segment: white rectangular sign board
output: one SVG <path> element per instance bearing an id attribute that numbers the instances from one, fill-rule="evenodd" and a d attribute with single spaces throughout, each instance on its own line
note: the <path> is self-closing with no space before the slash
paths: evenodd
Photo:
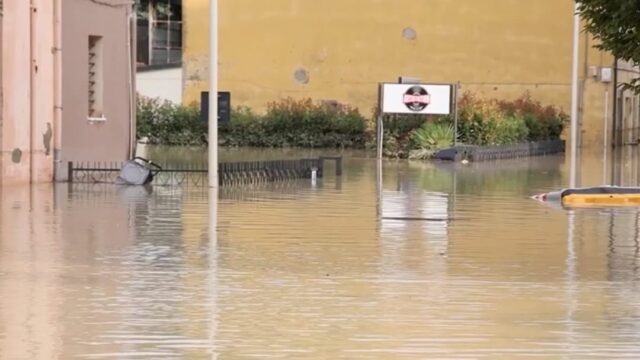
<path id="1" fill-rule="evenodd" d="M 382 112 L 386 114 L 422 114 L 447 115 L 451 113 L 452 93 L 452 85 L 408 84 L 382 84 L 383 99 Z"/>

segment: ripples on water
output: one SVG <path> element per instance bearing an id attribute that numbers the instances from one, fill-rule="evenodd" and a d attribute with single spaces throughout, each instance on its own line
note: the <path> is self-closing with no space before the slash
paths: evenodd
<path id="1" fill-rule="evenodd" d="M 310 359 L 497 358 L 640 358 L 639 209 L 592 209 L 569 211 L 544 206 L 528 199 L 531 194 L 561 187 L 566 181 L 562 158 L 550 158 L 459 166 L 398 162 L 386 162 L 381 197 L 376 185 L 376 162 L 362 158 L 347 159 L 343 179 L 329 176 L 315 187 L 305 181 L 221 190 L 217 208 L 218 230 L 215 237 L 209 237 L 209 194 L 201 189 L 117 189 L 108 185 L 39 186 L 33 189 L 2 189 L 0 231 L 0 359 L 86 358 L 199 359 L 218 354 L 221 359 L 272 358 Z M 385 218 L 415 218 L 411 221 L 376 220 L 379 208 Z M 423 222 L 418 218 L 443 219 Z"/>

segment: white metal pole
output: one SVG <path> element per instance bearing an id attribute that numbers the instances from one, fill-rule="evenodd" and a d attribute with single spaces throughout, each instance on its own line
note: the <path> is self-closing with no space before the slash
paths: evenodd
<path id="1" fill-rule="evenodd" d="M 608 122 L 609 100 L 609 92 L 607 88 L 605 91 L 605 103 L 604 118 L 603 153 L 603 185 L 607 184 L 607 168 L 608 146 Z"/>
<path id="2" fill-rule="evenodd" d="M 209 186 L 212 188 L 218 188 L 218 0 L 210 0 L 210 51 L 209 68 L 210 72 L 209 85 L 209 98 L 208 154 L 208 169 Z"/>
<path id="3" fill-rule="evenodd" d="M 384 118 L 383 107 L 383 93 L 384 89 L 383 84 L 379 84 L 379 97 L 378 102 L 379 100 L 378 107 L 379 113 L 377 117 L 377 134 L 376 132 L 377 140 L 377 160 L 381 160 L 383 156 L 384 136 L 384 127 L 383 122 Z"/>
<path id="4" fill-rule="evenodd" d="M 576 187 L 577 171 L 578 134 L 578 72 L 579 50 L 580 17 L 578 3 L 576 3 L 574 9 L 573 49 L 572 60 L 572 77 L 571 110 L 571 156 L 570 179 L 570 187 Z"/>
<path id="5" fill-rule="evenodd" d="M 209 320 L 209 344 L 213 351 L 210 359 L 218 359 L 218 352 L 216 348 L 216 340 L 218 339 L 219 319 L 220 315 L 218 297 L 219 283 L 218 264 L 219 254 L 217 250 L 218 242 L 217 226 L 218 202 L 218 196 L 219 188 L 209 188 L 209 273 L 209 303 L 210 307 Z"/>
<path id="6" fill-rule="evenodd" d="M 459 119 L 458 106 L 458 92 L 460 88 L 460 81 L 458 81 L 454 86 L 454 138 L 453 145 L 456 146 L 458 145 L 458 123 Z"/>
<path id="7" fill-rule="evenodd" d="M 382 160 L 383 155 L 384 137 L 384 127 L 383 123 L 384 117 L 381 113 L 377 118 L 377 147 L 378 145 L 377 152 L 377 158 L 378 160 Z"/>

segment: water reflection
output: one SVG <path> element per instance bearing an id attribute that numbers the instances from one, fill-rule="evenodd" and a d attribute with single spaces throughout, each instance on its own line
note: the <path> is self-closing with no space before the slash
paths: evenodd
<path id="1" fill-rule="evenodd" d="M 356 156 L 346 159 L 343 178 L 327 177 L 315 185 L 304 181 L 249 187 L 221 188 L 219 194 L 196 188 L 119 188 L 104 184 L 2 189 L 0 201 L 0 359 L 103 358 L 363 358 L 616 358 L 640 356 L 639 209 L 588 209 L 571 211 L 549 208 L 529 200 L 531 194 L 561 187 L 568 180 L 564 157 L 552 157 L 470 165 L 388 161 L 379 175 L 376 161 Z M 583 157 L 582 182 L 602 181 L 601 160 Z M 429 218 L 443 221 L 379 220 L 379 213 L 388 218 Z M 633 182 L 633 172 L 622 172 L 625 181 Z"/>

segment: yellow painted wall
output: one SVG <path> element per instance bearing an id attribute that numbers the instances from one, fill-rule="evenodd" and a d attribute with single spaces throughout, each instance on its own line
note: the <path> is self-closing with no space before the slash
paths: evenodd
<path id="1" fill-rule="evenodd" d="M 418 77 L 424 82 L 461 82 L 464 90 L 472 90 L 491 97 L 514 98 L 527 91 L 542 102 L 557 105 L 570 112 L 570 98 L 573 0 L 434 0 L 405 3 L 394 0 L 273 0 L 269 1 L 219 0 L 220 88 L 232 92 L 232 105 L 245 105 L 262 111 L 268 102 L 285 97 L 310 97 L 316 100 L 336 100 L 358 107 L 363 114 L 370 115 L 377 101 L 377 83 L 386 81 L 395 82 L 400 75 Z M 183 0 L 184 30 L 184 103 L 198 101 L 200 91 L 207 89 L 208 73 L 208 0 Z M 603 84 L 587 75 L 589 65 L 612 67 L 614 58 L 593 49 L 587 35 L 582 35 L 581 48 L 581 77 L 584 81 L 584 97 L 583 139 L 587 145 L 599 145 L 602 140 L 605 88 L 613 89 L 611 84 Z M 308 73 L 308 84 L 296 80 L 295 72 L 302 69 Z M 405 36 L 405 28 L 415 31 L 415 38 Z"/>

